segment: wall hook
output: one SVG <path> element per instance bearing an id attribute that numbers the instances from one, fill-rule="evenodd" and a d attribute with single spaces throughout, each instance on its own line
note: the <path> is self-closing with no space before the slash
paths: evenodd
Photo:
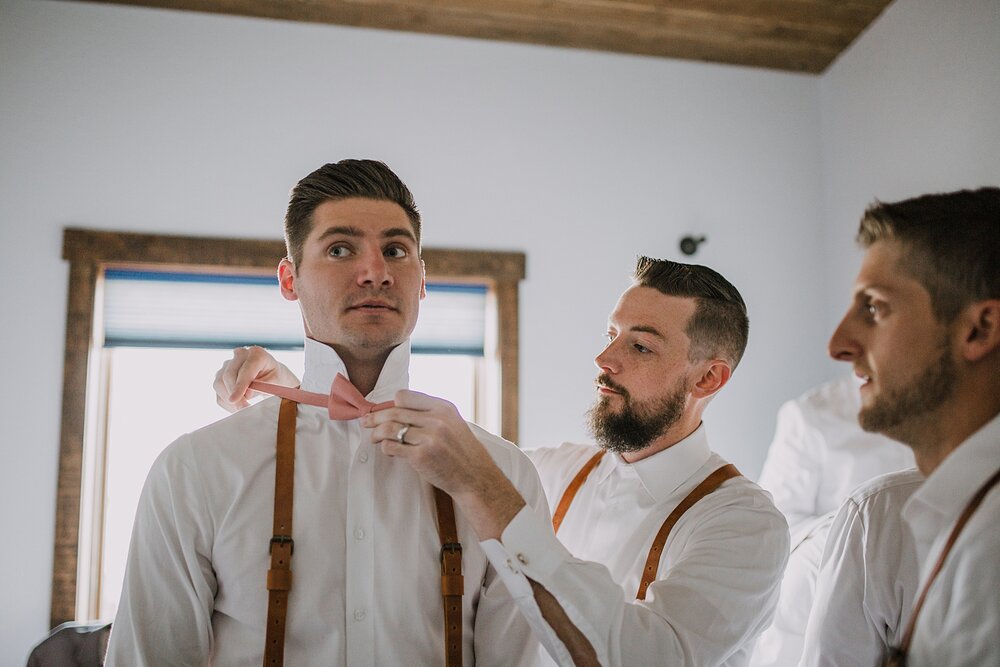
<path id="1" fill-rule="evenodd" d="M 683 237 L 680 241 L 679 246 L 682 253 L 688 256 L 694 255 L 697 251 L 699 245 L 707 241 L 707 237 L 703 236 L 696 237 L 689 235 Z"/>

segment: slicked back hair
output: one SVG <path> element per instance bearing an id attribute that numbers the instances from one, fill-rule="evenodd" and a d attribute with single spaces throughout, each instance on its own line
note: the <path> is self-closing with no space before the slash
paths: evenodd
<path id="1" fill-rule="evenodd" d="M 704 266 L 650 258 L 643 256 L 638 258 L 633 278 L 637 285 L 651 287 L 668 296 L 692 298 L 696 299 L 696 308 L 687 325 L 685 332 L 690 341 L 689 358 L 692 362 L 715 358 L 725 359 L 735 369 L 742 357 L 748 341 L 749 324 L 745 302 L 736 287 L 714 270 Z"/>
<path id="2" fill-rule="evenodd" d="M 866 249 L 878 241 L 895 240 L 902 244 L 904 251 L 901 268 L 917 280 L 930 294 L 932 309 L 938 322 L 951 323 L 966 305 L 977 301 L 1000 298 L 1000 187 L 986 187 L 979 189 L 926 195 L 894 203 L 876 202 L 867 209 L 860 224 L 856 241 Z"/>
<path id="3" fill-rule="evenodd" d="M 354 198 L 394 202 L 402 208 L 410 220 L 419 250 L 421 233 L 421 219 L 411 192 L 395 173 L 382 161 L 346 159 L 324 165 L 299 181 L 291 193 L 285 219 L 285 238 L 288 257 L 296 266 L 301 262 L 303 247 L 312 227 L 312 216 L 318 206 L 325 202 Z"/>

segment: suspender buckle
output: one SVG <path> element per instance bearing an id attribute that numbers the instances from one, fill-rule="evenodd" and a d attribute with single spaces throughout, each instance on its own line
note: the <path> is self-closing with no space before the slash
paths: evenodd
<path id="1" fill-rule="evenodd" d="M 273 548 L 275 544 L 290 544 L 290 555 L 294 554 L 294 541 L 291 536 L 283 535 L 276 535 L 271 538 L 269 546 L 269 553 L 273 552 Z"/>
<path id="2" fill-rule="evenodd" d="M 462 544 L 455 542 L 443 543 L 441 549 L 441 558 L 443 559 L 446 553 L 455 553 L 462 554 Z"/>

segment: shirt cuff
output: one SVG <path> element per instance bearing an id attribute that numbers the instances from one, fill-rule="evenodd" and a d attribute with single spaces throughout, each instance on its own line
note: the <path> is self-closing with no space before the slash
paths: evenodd
<path id="1" fill-rule="evenodd" d="M 549 523 L 537 515 L 526 506 L 516 515 L 502 535 L 503 543 L 494 539 L 479 543 L 488 559 L 550 657 L 561 667 L 572 667 L 574 663 L 564 644 L 544 619 L 538 606 L 528 576 L 545 586 L 537 572 L 553 573 L 563 557 L 570 558 L 569 553 L 556 538 Z M 531 548 L 521 548 L 517 545 L 527 545 Z"/>
<path id="2" fill-rule="evenodd" d="M 517 562 L 506 550 L 498 540 L 492 539 L 479 543 L 492 566 L 511 595 L 516 600 L 522 600 L 526 598 L 533 598 L 533 593 L 530 584 L 520 568 Z"/>
<path id="3" fill-rule="evenodd" d="M 557 571 L 560 565 L 573 557 L 555 535 L 549 523 L 525 505 L 503 531 L 500 541 L 493 539 L 480 542 L 485 554 L 513 597 L 534 597 L 527 576 L 545 585 L 548 578 Z"/>
<path id="4" fill-rule="evenodd" d="M 521 570 L 528 576 L 544 585 L 550 576 L 554 574 L 561 565 L 573 557 L 556 537 L 550 523 L 525 507 L 510 522 L 501 535 L 502 546 L 513 566 Z"/>

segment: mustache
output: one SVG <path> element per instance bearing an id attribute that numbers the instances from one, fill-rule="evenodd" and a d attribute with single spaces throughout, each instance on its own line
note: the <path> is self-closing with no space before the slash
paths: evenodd
<path id="1" fill-rule="evenodd" d="M 624 387 L 613 381 L 606 373 L 601 373 L 595 380 L 595 384 L 608 388 L 620 394 L 626 399 L 630 397 L 628 392 Z"/>

